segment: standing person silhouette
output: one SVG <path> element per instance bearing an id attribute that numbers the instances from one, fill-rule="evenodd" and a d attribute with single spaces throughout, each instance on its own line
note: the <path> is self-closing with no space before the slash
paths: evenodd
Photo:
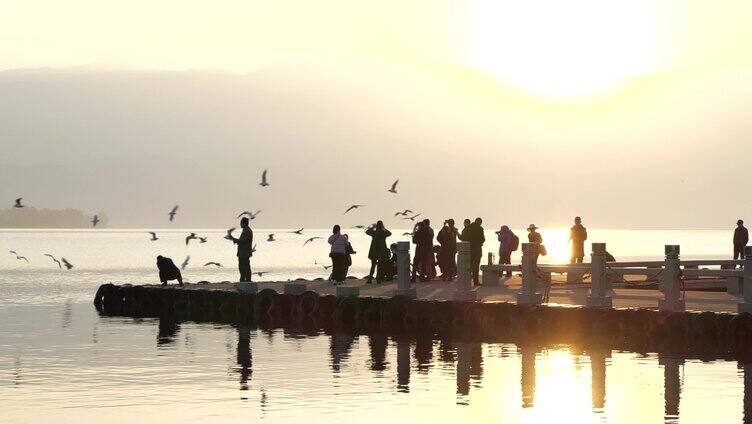
<path id="1" fill-rule="evenodd" d="M 747 244 L 749 240 L 748 230 L 744 226 L 743 220 L 739 219 L 737 222 L 737 227 L 734 232 L 733 241 L 733 246 L 734 260 L 740 259 L 744 259 L 744 248 Z"/>
<path id="2" fill-rule="evenodd" d="M 498 234 L 499 248 L 499 264 L 506 265 L 511 264 L 511 258 L 512 252 L 518 249 L 519 239 L 507 225 L 502 225 L 497 233 Z M 507 269 L 506 273 L 507 277 L 512 277 L 512 271 Z"/>
<path id="3" fill-rule="evenodd" d="M 387 247 L 386 243 L 386 239 L 391 236 L 391 232 L 385 228 L 383 222 L 380 220 L 368 227 L 365 233 L 372 238 L 369 250 L 368 257 L 371 261 L 370 273 L 366 279 L 366 284 L 371 284 L 374 276 L 374 272 L 376 272 L 376 283 L 381 285 L 381 278 L 384 272 L 385 263 L 390 257 L 390 251 Z"/>
<path id="4" fill-rule="evenodd" d="M 467 239 L 470 243 L 471 247 L 471 267 L 473 275 L 473 281 L 475 285 L 480 285 L 479 276 L 479 270 L 482 253 L 482 247 L 485 241 L 484 230 L 482 226 L 482 219 L 478 217 L 474 222 L 467 227 L 468 230 Z"/>
<path id="5" fill-rule="evenodd" d="M 237 238 L 230 236 L 232 241 L 237 245 L 237 250 L 238 264 L 240 276 L 240 282 L 251 282 L 251 271 L 250 258 L 252 255 L 253 233 L 249 226 L 249 220 L 247 217 L 243 217 L 240 222 L 240 225 L 242 229 L 241 236 Z"/>
<path id="6" fill-rule="evenodd" d="M 437 241 L 441 244 L 440 259 L 440 268 L 442 271 L 441 280 L 450 281 L 456 276 L 457 272 L 456 255 L 457 249 L 456 245 L 459 234 L 454 221 L 452 218 L 446 220 L 443 227 L 439 232 L 437 236 Z"/>
<path id="7" fill-rule="evenodd" d="M 349 239 L 347 234 L 341 234 L 341 229 L 339 225 L 335 225 L 332 231 L 332 235 L 328 238 L 328 242 L 331 246 L 330 253 L 330 257 L 332 261 L 332 272 L 331 277 L 334 285 L 342 282 L 345 280 L 349 265 L 348 263 L 349 255 L 348 251 Z"/>
<path id="8" fill-rule="evenodd" d="M 587 230 L 581 223 L 581 219 L 578 215 L 574 220 L 574 226 L 571 226 L 569 240 L 571 241 L 572 253 L 570 263 L 582 263 L 585 255 L 584 250 L 584 243 L 587 238 Z"/>

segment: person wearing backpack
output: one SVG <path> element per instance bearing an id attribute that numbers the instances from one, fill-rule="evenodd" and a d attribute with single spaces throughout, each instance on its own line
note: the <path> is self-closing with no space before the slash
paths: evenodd
<path id="1" fill-rule="evenodd" d="M 517 250 L 519 245 L 519 238 L 511 230 L 507 225 L 503 225 L 497 233 L 500 244 L 499 249 L 499 265 L 511 264 L 511 256 L 512 252 Z M 512 270 L 506 271 L 507 277 L 512 277 Z"/>

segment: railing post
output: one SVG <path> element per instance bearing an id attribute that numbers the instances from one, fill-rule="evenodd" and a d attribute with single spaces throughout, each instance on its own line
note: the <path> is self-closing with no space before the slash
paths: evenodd
<path id="1" fill-rule="evenodd" d="M 744 248 L 745 259 L 744 257 L 743 279 L 742 288 L 743 302 L 738 303 L 738 312 L 741 313 L 745 312 L 752 313 L 752 246 L 748 246 Z"/>
<path id="2" fill-rule="evenodd" d="M 608 291 L 606 273 L 606 256 L 605 258 L 606 247 L 606 243 L 592 243 L 591 266 L 591 290 L 590 294 L 587 298 L 586 303 L 587 307 L 600 308 L 612 308 L 612 298 L 608 295 Z"/>
<path id="3" fill-rule="evenodd" d="M 679 258 L 680 250 L 680 245 L 665 245 L 665 259 L 663 272 L 660 284 L 660 291 L 664 294 L 664 299 L 659 299 L 659 310 L 664 311 L 685 311 L 685 301 L 681 297 L 681 286 L 679 278 L 680 268 L 680 262 Z"/>
<path id="4" fill-rule="evenodd" d="M 522 243 L 522 285 L 521 290 L 517 295 L 517 304 L 523 305 L 526 304 L 541 304 L 542 300 L 542 295 L 536 292 L 536 288 L 538 279 L 537 272 L 537 262 L 536 258 L 538 254 L 538 244 L 534 243 Z"/>
<path id="5" fill-rule="evenodd" d="M 472 284 L 471 257 L 471 247 L 469 242 L 457 242 L 457 249 L 458 254 L 457 259 L 457 272 L 458 276 L 456 286 L 456 290 L 453 294 L 453 299 L 461 301 L 477 300 L 477 291 L 473 289 Z"/>
<path id="6" fill-rule="evenodd" d="M 406 241 L 398 241 L 396 248 L 397 285 L 397 289 L 394 289 L 393 296 L 403 295 L 413 299 L 417 297 L 416 288 L 411 288 L 410 279 L 410 243 Z"/>

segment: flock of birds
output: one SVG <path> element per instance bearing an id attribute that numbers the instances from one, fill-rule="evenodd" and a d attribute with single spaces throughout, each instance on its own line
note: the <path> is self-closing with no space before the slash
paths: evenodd
<path id="1" fill-rule="evenodd" d="M 409 220 L 414 222 L 417 217 L 421 216 L 421 213 L 414 213 L 410 208 L 394 213 L 394 217 L 402 216 L 402 219 Z M 188 246 L 192 240 L 202 244 L 207 242 L 207 237 L 203 237 L 194 232 L 192 232 L 185 237 L 185 245 Z M 50 257 L 61 269 L 64 265 L 68 271 L 74 267 L 69 261 L 63 258 L 59 260 L 50 254 L 46 253 L 44 255 Z M 243 211 L 236 218 L 247 217 L 253 221 L 261 212 L 261 210 Z M 268 170 L 265 169 L 261 175 L 261 180 L 258 185 L 264 188 L 271 186 L 268 180 Z M 175 205 L 167 214 L 170 222 L 174 221 L 178 213 L 179 205 Z M 399 183 L 399 178 L 392 183 L 387 192 L 397 195 L 397 187 Z M 352 204 L 343 212 L 346 214 L 354 210 L 367 206 L 363 204 Z M 23 204 L 23 197 L 20 197 L 15 200 L 13 207 L 18 208 L 24 208 L 27 206 Z M 207 267 L 224 267 L 220 262 L 213 261 L 209 261 L 202 266 Z M 303 246 L 323 238 L 319 236 L 308 237 L 303 243 Z M 227 230 L 227 233 L 224 238 L 230 240 L 234 238 L 232 235 L 236 228 L 234 227 Z M 29 262 L 27 257 L 19 255 L 16 251 L 10 250 L 9 252 L 15 255 L 17 260 L 23 260 Z M 96 227 L 100 221 L 99 217 L 96 213 L 91 220 L 92 227 Z M 149 240 L 153 242 L 159 240 L 157 233 L 153 231 L 148 231 L 151 236 Z M 188 255 L 181 264 L 181 269 L 185 269 L 188 265 L 190 261 L 190 255 Z M 265 242 L 272 242 L 276 241 L 274 233 L 269 233 Z M 304 227 L 288 233 L 299 235 L 303 235 Z M 332 265 L 319 264 L 316 260 L 313 264 L 320 265 L 327 271 Z M 269 271 L 258 271 L 253 273 L 261 277 Z M 363 225 L 356 225 L 352 228 L 362 229 L 366 227 Z M 252 252 L 256 252 L 257 244 L 252 245 Z M 407 232 L 402 235 L 410 235 L 413 233 Z"/>

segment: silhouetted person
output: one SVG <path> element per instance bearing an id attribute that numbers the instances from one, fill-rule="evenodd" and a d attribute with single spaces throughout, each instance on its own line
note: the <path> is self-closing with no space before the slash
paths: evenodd
<path id="1" fill-rule="evenodd" d="M 237 254 L 240 277 L 239 282 L 250 282 L 252 274 L 251 271 L 250 258 L 252 255 L 253 233 L 249 226 L 249 220 L 247 217 L 243 217 L 240 222 L 242 230 L 241 236 L 239 238 L 235 238 L 230 235 L 231 239 L 237 246 Z"/>
<path id="2" fill-rule="evenodd" d="M 441 246 L 439 261 L 439 265 L 442 273 L 441 280 L 450 281 L 456 276 L 457 272 L 456 256 L 457 248 L 456 244 L 459 233 L 456 227 L 453 219 L 449 219 L 444 222 L 444 225 L 437 235 L 437 240 Z"/>
<path id="3" fill-rule="evenodd" d="M 737 227 L 734 232 L 733 242 L 734 248 L 734 260 L 740 259 L 744 259 L 744 248 L 747 244 L 749 240 L 748 230 L 743 226 L 743 220 L 739 219 L 737 222 Z"/>
<path id="4" fill-rule="evenodd" d="M 349 358 L 352 348 L 355 339 L 353 335 L 344 333 L 336 333 L 331 335 L 330 344 L 331 365 L 334 373 L 339 373 L 342 364 Z"/>
<path id="5" fill-rule="evenodd" d="M 156 263 L 159 270 L 159 277 L 162 285 L 167 285 L 167 282 L 171 280 L 177 280 L 180 286 L 183 286 L 182 277 L 180 270 L 174 263 L 171 258 L 165 257 L 159 255 L 157 259 Z"/>
<path id="6" fill-rule="evenodd" d="M 511 255 L 513 251 L 517 250 L 519 243 L 519 239 L 507 225 L 502 225 L 498 233 L 497 231 L 499 244 L 499 265 L 506 265 L 511 264 Z M 512 277 L 512 271 L 508 270 L 506 273 L 508 277 Z"/>
<path id="7" fill-rule="evenodd" d="M 433 239 L 434 235 L 433 230 L 430 226 L 430 221 L 427 218 L 417 225 L 413 235 L 413 242 L 416 246 L 415 251 L 415 259 L 413 263 L 413 271 L 411 280 L 415 281 L 417 275 L 419 275 L 421 281 L 425 281 L 430 278 L 434 260 L 433 251 Z"/>
<path id="8" fill-rule="evenodd" d="M 543 252 L 544 247 L 542 247 L 543 240 L 541 234 L 536 231 L 538 228 L 534 224 L 530 224 L 528 228 L 528 239 L 529 243 L 536 243 L 538 248 L 535 254 L 535 263 L 537 263 L 538 255 L 542 254 L 546 255 Z"/>
<path id="9" fill-rule="evenodd" d="M 581 223 L 581 219 L 579 216 L 574 218 L 574 226 L 571 226 L 569 240 L 571 241 L 572 253 L 570 263 L 582 263 L 585 255 L 584 248 L 584 243 L 587 238 L 587 230 Z"/>
<path id="10" fill-rule="evenodd" d="M 465 228 L 461 236 L 462 240 L 470 243 L 471 251 L 471 266 L 473 277 L 473 281 L 475 285 L 479 285 L 479 270 L 482 253 L 482 247 L 485 241 L 485 237 L 481 218 L 476 218 L 474 222 Z"/>
<path id="11" fill-rule="evenodd" d="M 385 263 L 391 256 L 386 244 L 386 238 L 391 237 L 391 232 L 385 228 L 383 222 L 380 220 L 373 224 L 366 230 L 366 234 L 372 238 L 369 250 L 368 257 L 371 261 L 371 266 L 369 274 L 367 278 L 367 284 L 371 284 L 374 274 L 374 273 L 378 265 L 378 270 L 376 273 L 376 280 L 377 284 L 381 284 L 382 269 L 385 265 Z"/>
<path id="12" fill-rule="evenodd" d="M 349 240 L 347 234 L 341 234 L 341 230 L 339 225 L 335 225 L 333 228 L 332 235 L 328 238 L 328 242 L 331 246 L 330 253 L 330 257 L 332 260 L 332 273 L 331 278 L 335 284 L 343 282 L 346 278 L 349 266 L 347 262 L 349 258 L 348 250 Z"/>

